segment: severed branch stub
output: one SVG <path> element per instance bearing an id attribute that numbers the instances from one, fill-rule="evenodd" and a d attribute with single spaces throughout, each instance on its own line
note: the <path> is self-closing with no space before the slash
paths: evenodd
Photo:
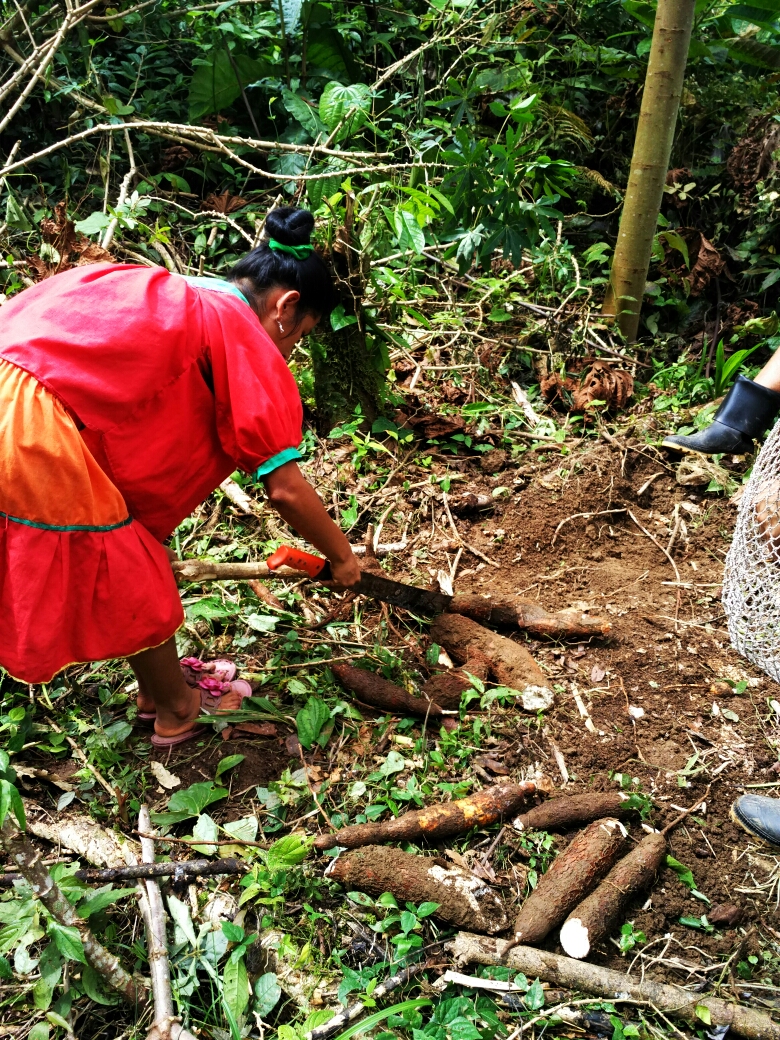
<path id="1" fill-rule="evenodd" d="M 536 793 L 538 785 L 529 781 L 518 784 L 509 783 L 494 785 L 466 798 L 409 812 L 383 823 L 366 823 L 343 828 L 335 833 L 318 837 L 314 843 L 316 850 L 323 851 L 337 846 L 352 848 L 395 841 L 417 841 L 424 839 L 435 842 L 469 831 L 474 827 L 486 827 L 515 813 L 525 800 Z"/>
<path id="2" fill-rule="evenodd" d="M 468 926 L 483 933 L 496 934 L 505 930 L 509 922 L 503 902 L 498 893 L 477 876 L 440 858 L 414 855 L 383 846 L 371 845 L 341 854 L 326 868 L 325 875 L 345 885 L 377 896 L 389 891 L 400 901 L 417 904 L 430 901 L 439 904 L 433 916 L 456 926 Z"/>
<path id="3" fill-rule="evenodd" d="M 448 946 L 458 968 L 470 964 L 505 965 L 530 977 L 566 989 L 574 990 L 613 1000 L 628 1000 L 638 1003 L 699 1028 L 702 1020 L 697 1011 L 706 1007 L 713 1027 L 726 1026 L 746 1040 L 780 1040 L 780 1026 L 765 1013 L 699 993 L 693 993 L 678 986 L 659 983 L 647 977 L 633 978 L 622 972 L 525 946 L 517 946 L 507 953 L 504 941 L 462 932 Z"/>

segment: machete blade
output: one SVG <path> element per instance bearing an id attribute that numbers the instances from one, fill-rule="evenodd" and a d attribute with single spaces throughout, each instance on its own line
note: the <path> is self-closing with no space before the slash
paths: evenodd
<path id="1" fill-rule="evenodd" d="M 418 613 L 433 615 L 446 611 L 453 597 L 442 593 L 419 588 L 364 571 L 358 584 L 351 587 L 353 591 L 396 606 L 400 606 Z"/>

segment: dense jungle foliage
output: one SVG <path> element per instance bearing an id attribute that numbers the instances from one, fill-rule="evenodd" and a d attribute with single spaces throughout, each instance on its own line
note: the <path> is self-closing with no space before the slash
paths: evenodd
<path id="1" fill-rule="evenodd" d="M 324 426 L 338 411 L 333 397 L 346 367 L 353 372 L 350 401 L 371 410 L 378 375 L 388 370 L 390 352 L 407 350 L 422 334 L 436 344 L 462 343 L 455 302 L 476 276 L 491 319 L 504 335 L 526 331 L 510 295 L 557 305 L 566 297 L 568 322 L 531 340 L 560 359 L 584 342 L 582 310 L 595 314 L 600 304 L 626 183 L 654 15 L 647 2 L 395 3 L 229 2 L 187 6 L 164 0 L 115 8 L 96 1 L 79 6 L 50 4 L 3 5 L 4 102 L 0 139 L 4 156 L 6 294 L 73 262 L 100 259 L 99 247 L 130 261 L 164 262 L 171 270 L 220 274 L 255 240 L 265 211 L 275 200 L 300 202 L 317 213 L 319 232 L 339 270 L 344 303 L 313 349 Z M 667 192 L 661 216 L 642 332 L 655 357 L 670 361 L 687 352 L 693 360 L 722 337 L 727 355 L 746 330 L 751 345 L 776 331 L 771 317 L 780 282 L 775 151 L 779 142 L 776 84 L 780 62 L 777 0 L 746 5 L 699 1 Z M 343 355 L 341 368 L 322 363 L 329 346 Z M 311 376 L 304 370 L 300 379 L 311 400 Z"/>

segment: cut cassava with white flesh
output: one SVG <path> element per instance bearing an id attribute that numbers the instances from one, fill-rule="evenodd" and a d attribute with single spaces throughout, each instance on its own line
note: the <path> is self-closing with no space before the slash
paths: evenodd
<path id="1" fill-rule="evenodd" d="M 429 631 L 433 641 L 443 646 L 456 662 L 462 664 L 479 654 L 489 661 L 489 673 L 497 683 L 518 691 L 523 709 L 528 711 L 545 710 L 551 706 L 554 696 L 548 680 L 525 647 L 485 628 L 469 618 L 459 614 L 445 613 L 436 618 Z"/>
<path id="2" fill-rule="evenodd" d="M 630 807 L 630 796 L 621 792 L 610 792 L 601 794 L 585 794 L 551 799 L 518 816 L 513 822 L 513 827 L 518 830 L 566 830 L 575 825 L 585 824 L 598 819 L 624 815 L 632 811 Z"/>
<path id="3" fill-rule="evenodd" d="M 355 694 L 363 702 L 377 708 L 397 714 L 409 713 L 432 717 L 440 717 L 443 709 L 425 696 L 416 697 L 397 685 L 372 672 L 345 664 L 332 664 L 331 670 L 346 689 Z"/>
<path id="4" fill-rule="evenodd" d="M 569 956 L 579 959 L 586 958 L 594 945 L 607 937 L 621 919 L 626 908 L 635 895 L 650 886 L 663 862 L 666 854 L 666 838 L 660 833 L 649 834 L 626 856 L 617 863 L 598 886 L 584 901 L 577 906 L 564 923 L 560 935 L 561 946 Z"/>
<path id="5" fill-rule="evenodd" d="M 482 624 L 500 625 L 519 628 L 535 635 L 581 638 L 610 635 L 613 627 L 611 621 L 603 617 L 591 616 L 574 609 L 566 609 L 551 613 L 545 610 L 537 601 L 505 596 L 468 594 L 454 596 L 447 612 L 466 616 Z"/>
<path id="6" fill-rule="evenodd" d="M 780 1026 L 765 1013 L 701 993 L 692 992 L 679 986 L 660 983 L 643 974 L 633 977 L 618 971 L 526 946 L 516 947 L 508 951 L 506 940 L 460 932 L 448 946 L 456 967 L 463 967 L 469 964 L 502 965 L 554 986 L 616 1001 L 628 1001 L 648 1006 L 671 1017 L 679 1019 L 700 1030 L 703 1022 L 701 1009 L 707 1009 L 712 1027 L 728 1026 L 734 1034 L 749 1040 L 780 1040 Z"/>
<path id="7" fill-rule="evenodd" d="M 345 827 L 333 834 L 320 836 L 315 841 L 315 848 L 321 851 L 338 846 L 352 848 L 395 841 L 417 841 L 423 838 L 433 842 L 468 832 L 474 827 L 485 827 L 509 817 L 531 796 L 536 793 L 537 785 L 532 782 L 504 783 L 488 787 L 469 797 L 409 812 L 383 823 L 368 823 Z"/>
<path id="8" fill-rule="evenodd" d="M 497 892 L 476 876 L 442 859 L 409 854 L 394 848 L 371 845 L 338 856 L 326 870 L 326 875 L 352 889 L 357 889 L 377 896 L 390 891 L 400 903 L 409 901 L 415 904 L 430 902 L 439 904 L 434 916 L 448 923 L 492 935 L 505 930 L 509 922 L 503 903 Z"/>
<path id="9" fill-rule="evenodd" d="M 606 818 L 593 823 L 575 837 L 572 841 L 555 859 L 525 902 L 515 921 L 513 938 L 516 943 L 536 944 L 542 941 L 552 929 L 559 925 L 605 875 L 623 850 L 625 843 L 625 832 L 618 820 Z"/>

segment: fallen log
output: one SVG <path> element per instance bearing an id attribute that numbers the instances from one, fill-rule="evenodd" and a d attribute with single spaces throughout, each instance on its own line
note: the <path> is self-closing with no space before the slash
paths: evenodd
<path id="1" fill-rule="evenodd" d="M 518 691 L 523 709 L 527 711 L 545 710 L 553 704 L 554 694 L 547 679 L 526 648 L 487 629 L 461 614 L 445 613 L 436 618 L 430 629 L 431 638 L 445 648 L 457 663 L 462 664 L 478 655 L 487 659 L 489 663 L 489 673 L 497 683 Z"/>
<path id="2" fill-rule="evenodd" d="M 434 916 L 443 921 L 460 927 L 469 926 L 477 931 L 493 935 L 505 930 L 509 923 L 505 908 L 499 894 L 478 877 L 438 857 L 427 857 L 409 854 L 394 848 L 371 845 L 354 851 L 340 854 L 326 869 L 325 875 L 345 885 L 377 896 L 389 891 L 401 902 L 433 902 L 439 904 Z"/>
<path id="3" fill-rule="evenodd" d="M 367 704 L 395 714 L 413 714 L 437 718 L 442 716 L 442 707 L 425 697 L 416 697 L 397 685 L 372 672 L 345 664 L 331 664 L 330 668 L 343 686 Z"/>
<path id="4" fill-rule="evenodd" d="M 546 611 L 537 601 L 508 596 L 466 594 L 455 596 L 448 607 L 448 612 L 466 616 L 480 623 L 515 627 L 539 636 L 585 638 L 611 635 L 613 627 L 611 621 L 602 617 L 588 615 L 574 609 L 566 609 L 551 613 Z"/>
<path id="5" fill-rule="evenodd" d="M 587 957 L 594 945 L 607 937 L 621 919 L 628 904 L 640 891 L 650 886 L 664 861 L 666 853 L 666 837 L 659 833 L 652 833 L 645 836 L 641 842 L 612 868 L 601 883 L 571 913 L 562 926 L 560 934 L 560 942 L 567 955 L 580 960 Z"/>
<path id="6" fill-rule="evenodd" d="M 623 850 L 625 842 L 625 831 L 617 820 L 608 818 L 593 823 L 575 837 L 566 849 L 558 855 L 526 900 L 515 921 L 514 930 L 514 943 L 536 944 L 542 941 L 554 927 L 562 923 L 567 916 L 605 875 Z"/>
<path id="7" fill-rule="evenodd" d="M 353 848 L 396 841 L 417 841 L 423 838 L 433 842 L 468 832 L 474 827 L 485 827 L 502 820 L 515 812 L 526 799 L 536 793 L 537 785 L 531 781 L 518 784 L 506 783 L 488 787 L 471 796 L 448 803 L 436 805 L 406 813 L 382 823 L 370 823 L 348 826 L 334 833 L 318 837 L 313 844 L 316 849 L 322 851 L 338 846 Z"/>
<path id="8" fill-rule="evenodd" d="M 517 830 L 565 830 L 575 825 L 586 824 L 598 819 L 625 815 L 632 811 L 627 805 L 631 797 L 623 792 L 609 792 L 602 794 L 584 794 L 551 799 L 518 816 L 511 824 Z"/>
<path id="9" fill-rule="evenodd" d="M 469 964 L 504 965 L 529 977 L 561 987 L 612 1000 L 627 1000 L 646 1005 L 673 1018 L 678 1018 L 699 1030 L 703 1022 L 697 1010 L 707 1008 L 712 1027 L 728 1027 L 737 1035 L 750 1040 L 780 1040 L 780 1026 L 765 1013 L 699 993 L 693 993 L 678 986 L 654 982 L 645 975 L 635 978 L 618 971 L 525 946 L 519 946 L 506 953 L 506 941 L 460 932 L 448 946 L 458 968 Z"/>

